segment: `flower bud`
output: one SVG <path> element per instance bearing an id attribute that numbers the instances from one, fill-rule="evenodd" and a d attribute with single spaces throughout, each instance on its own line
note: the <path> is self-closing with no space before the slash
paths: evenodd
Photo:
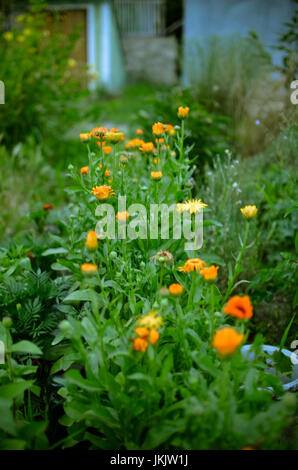
<path id="1" fill-rule="evenodd" d="M 117 253 L 115 251 L 111 251 L 109 255 L 110 259 L 116 259 L 117 257 Z"/>
<path id="2" fill-rule="evenodd" d="M 2 321 L 2 325 L 6 328 L 10 328 L 12 325 L 12 319 L 10 317 L 6 316 L 4 317 L 3 317 Z"/>

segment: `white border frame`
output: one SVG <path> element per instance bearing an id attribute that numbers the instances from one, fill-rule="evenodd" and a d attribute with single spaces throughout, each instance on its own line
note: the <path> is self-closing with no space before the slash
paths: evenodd
<path id="1" fill-rule="evenodd" d="M 53 4 L 47 5 L 46 10 L 76 10 L 86 9 L 86 25 L 87 57 L 87 64 L 93 66 L 94 70 L 92 71 L 96 71 L 96 45 L 95 22 L 95 10 L 94 5 L 85 3 L 76 4 L 70 3 L 66 3 L 61 5 Z M 92 80 L 89 85 L 89 89 L 94 89 L 96 86 L 95 80 Z"/>

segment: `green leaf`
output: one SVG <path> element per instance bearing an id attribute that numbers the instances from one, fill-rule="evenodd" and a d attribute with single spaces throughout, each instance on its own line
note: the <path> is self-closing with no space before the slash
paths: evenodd
<path id="1" fill-rule="evenodd" d="M 42 256 L 48 256 L 56 254 L 65 254 L 69 252 L 64 248 L 60 247 L 58 248 L 54 248 L 45 250 L 42 254 Z"/>
<path id="2" fill-rule="evenodd" d="M 30 353 L 36 355 L 42 355 L 43 353 L 40 348 L 30 341 L 24 340 L 21 341 L 16 343 L 11 346 L 11 351 L 17 353 Z"/>
<path id="3" fill-rule="evenodd" d="M 94 298 L 94 291 L 93 291 L 90 289 L 86 289 L 84 290 L 78 290 L 74 292 L 73 292 L 64 299 L 63 302 L 65 303 L 69 302 L 69 303 L 73 302 L 82 301 L 89 301 L 91 302 Z"/>
<path id="4" fill-rule="evenodd" d="M 78 370 L 73 369 L 71 370 L 66 372 L 65 375 L 66 378 L 68 383 L 76 385 L 81 388 L 91 392 L 100 391 L 103 389 L 95 382 L 93 382 L 83 378 Z"/>
<path id="5" fill-rule="evenodd" d="M 32 387 L 33 383 L 33 381 L 21 381 L 23 382 L 10 383 L 6 385 L 2 385 L 0 388 L 0 397 L 3 398 L 9 398 L 11 399 L 16 397 L 24 393 L 24 391 Z"/>
<path id="6" fill-rule="evenodd" d="M 2 450 L 24 450 L 26 446 L 26 442 L 25 440 L 17 439 L 3 439 L 2 441 L 1 439 L 0 448 Z"/>
<path id="7" fill-rule="evenodd" d="M 152 386 L 152 378 L 150 376 L 140 373 L 136 373 L 129 375 L 127 378 L 132 380 L 145 381 L 151 384 Z"/>
<path id="8" fill-rule="evenodd" d="M 219 372 L 211 358 L 208 356 L 203 356 L 202 358 L 201 356 L 198 362 L 199 367 L 210 374 L 212 376 L 215 378 L 217 377 Z"/>
<path id="9" fill-rule="evenodd" d="M 290 329 L 293 322 L 295 318 L 296 314 L 294 314 L 289 323 L 282 337 L 280 344 L 280 350 L 284 348 L 285 343 Z"/>
<path id="10" fill-rule="evenodd" d="M 15 435 L 16 431 L 11 406 L 12 408 L 12 398 L 10 397 L 4 398 L 6 397 L 0 397 L 0 429 L 12 435 Z M 1 386 L 0 389 L 1 390 L 3 386 Z M 0 443 L 0 448 L 2 448 L 1 445 Z"/>

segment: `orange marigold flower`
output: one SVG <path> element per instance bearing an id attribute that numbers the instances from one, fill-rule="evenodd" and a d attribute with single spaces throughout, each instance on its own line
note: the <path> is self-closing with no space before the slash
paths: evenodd
<path id="1" fill-rule="evenodd" d="M 97 141 L 96 144 L 100 149 L 101 147 L 106 145 L 106 143 L 103 139 L 102 141 Z"/>
<path id="2" fill-rule="evenodd" d="M 129 213 L 126 211 L 121 211 L 117 213 L 116 218 L 119 222 L 123 222 L 127 220 L 129 217 Z"/>
<path id="3" fill-rule="evenodd" d="M 164 138 L 161 138 L 157 139 L 156 137 L 155 142 L 158 143 L 156 142 L 163 143 L 164 143 Z"/>
<path id="4" fill-rule="evenodd" d="M 149 338 L 150 342 L 152 345 L 156 344 L 157 340 L 158 342 L 159 336 L 160 336 L 158 331 L 156 330 L 158 329 L 153 329 L 150 331 Z"/>
<path id="5" fill-rule="evenodd" d="M 90 133 L 90 135 L 96 139 L 103 139 L 103 138 L 108 130 L 106 127 L 95 127 Z"/>
<path id="6" fill-rule="evenodd" d="M 102 147 L 103 149 L 104 154 L 109 155 L 111 153 L 112 147 L 110 146 L 104 146 Z"/>
<path id="7" fill-rule="evenodd" d="M 111 187 L 112 186 L 101 185 L 103 186 L 96 186 L 94 189 L 93 187 L 91 192 L 101 201 L 104 201 L 108 199 L 111 196 L 115 194 L 115 193 Z"/>
<path id="8" fill-rule="evenodd" d="M 137 130 L 136 128 L 136 132 L 138 135 L 142 135 L 143 134 L 143 130 L 138 128 Z"/>
<path id="9" fill-rule="evenodd" d="M 156 181 L 160 181 L 162 177 L 162 172 L 160 171 L 152 171 L 151 174 L 152 179 Z"/>
<path id="10" fill-rule="evenodd" d="M 214 281 L 216 278 L 219 267 L 217 266 L 211 265 L 213 266 L 203 268 L 200 272 L 200 273 L 204 278 L 207 281 Z"/>
<path id="11" fill-rule="evenodd" d="M 86 243 L 85 243 L 87 247 L 88 248 L 92 250 L 96 249 L 98 246 L 98 240 L 96 234 L 97 233 L 93 230 L 90 230 L 87 235 L 86 239 Z"/>
<path id="12" fill-rule="evenodd" d="M 83 263 L 80 268 L 83 273 L 86 274 L 91 274 L 96 272 L 98 268 L 98 266 L 94 264 L 90 263 Z"/>
<path id="13" fill-rule="evenodd" d="M 146 339 L 140 338 L 135 338 L 133 341 L 133 346 L 135 351 L 140 351 L 144 353 L 145 353 L 148 346 L 148 341 Z"/>
<path id="14" fill-rule="evenodd" d="M 154 144 L 151 142 L 144 142 L 140 145 L 139 149 L 140 151 L 145 152 L 152 152 L 154 149 Z"/>
<path id="15" fill-rule="evenodd" d="M 179 271 L 187 273 L 194 271 L 201 271 L 206 263 L 202 260 L 198 258 L 193 258 L 195 259 L 188 259 L 183 266 L 178 267 Z"/>
<path id="16" fill-rule="evenodd" d="M 154 135 L 158 136 L 163 134 L 164 130 L 164 124 L 160 123 L 162 122 L 157 122 L 152 125 L 152 130 Z"/>
<path id="17" fill-rule="evenodd" d="M 105 173 L 105 177 L 108 178 L 111 176 L 109 171 L 106 167 Z M 102 164 L 99 164 L 99 168 L 101 169 L 102 168 Z"/>
<path id="18" fill-rule="evenodd" d="M 149 335 L 149 330 L 147 328 L 141 327 L 137 327 L 135 330 L 136 334 L 140 337 L 143 338 L 147 338 Z"/>
<path id="19" fill-rule="evenodd" d="M 223 309 L 225 313 L 237 318 L 242 319 L 248 319 L 252 317 L 253 315 L 253 309 L 249 296 L 233 296 L 233 297 L 229 299 L 228 303 L 226 305 Z"/>
<path id="20" fill-rule="evenodd" d="M 80 136 L 80 140 L 85 143 L 89 141 L 90 139 L 90 134 L 88 133 L 81 133 Z"/>
<path id="21" fill-rule="evenodd" d="M 182 119 L 184 119 L 189 113 L 190 108 L 186 106 L 187 107 L 182 107 L 181 105 L 178 109 L 178 117 Z"/>
<path id="22" fill-rule="evenodd" d="M 51 204 L 44 204 L 43 206 L 43 210 L 46 211 L 51 210 L 53 209 L 53 205 Z"/>
<path id="23" fill-rule="evenodd" d="M 174 283 L 169 286 L 169 290 L 170 294 L 174 296 L 178 296 L 182 294 L 184 289 L 183 286 L 177 283 Z"/>
<path id="24" fill-rule="evenodd" d="M 87 174 L 88 176 L 89 172 L 89 167 L 87 166 L 83 166 L 85 167 L 80 168 L 80 173 L 83 174 Z"/>
<path id="25" fill-rule="evenodd" d="M 255 450 L 253 447 L 249 446 L 245 446 L 240 450 Z"/>
<path id="26" fill-rule="evenodd" d="M 129 149 L 132 148 L 132 149 L 140 147 L 143 143 L 144 143 L 142 139 L 137 138 L 133 138 L 135 139 L 128 140 L 126 144 L 125 143 L 125 148 Z"/>
<path id="27" fill-rule="evenodd" d="M 243 342 L 244 336 L 243 334 L 239 334 L 236 330 L 232 328 L 227 327 L 219 330 L 215 333 L 212 344 L 220 355 L 225 356 L 233 354 L 242 342 Z"/>

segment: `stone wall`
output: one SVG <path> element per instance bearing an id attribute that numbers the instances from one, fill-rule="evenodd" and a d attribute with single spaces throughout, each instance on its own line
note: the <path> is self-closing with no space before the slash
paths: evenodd
<path id="1" fill-rule="evenodd" d="M 168 37 L 126 37 L 122 38 L 122 42 L 126 65 L 126 71 L 129 77 L 136 80 L 143 80 L 155 83 L 169 85 L 177 84 L 178 76 L 177 72 L 178 52 L 178 46 L 176 38 L 173 35 Z"/>

